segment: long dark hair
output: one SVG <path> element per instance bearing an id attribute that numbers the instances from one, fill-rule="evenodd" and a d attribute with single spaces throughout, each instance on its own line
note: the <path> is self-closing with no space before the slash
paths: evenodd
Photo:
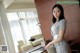
<path id="1" fill-rule="evenodd" d="M 64 16 L 64 11 L 62 6 L 59 4 L 57 4 L 53 6 L 52 11 L 53 13 L 54 8 L 57 7 L 60 9 L 61 13 L 59 17 L 59 21 L 66 18 Z M 52 22 L 55 23 L 56 21 L 56 19 L 53 14 Z"/>

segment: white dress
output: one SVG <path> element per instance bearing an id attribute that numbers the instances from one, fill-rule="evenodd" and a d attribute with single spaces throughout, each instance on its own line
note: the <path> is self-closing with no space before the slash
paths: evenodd
<path id="1" fill-rule="evenodd" d="M 64 19 L 60 20 L 60 21 L 55 23 L 55 24 L 52 25 L 51 29 L 51 33 L 54 39 L 57 39 L 59 32 L 60 29 L 65 30 L 66 30 L 66 21 L 67 20 Z M 69 48 L 67 43 L 66 40 L 63 39 L 63 40 L 58 43 L 57 42 L 54 46 L 56 49 L 56 53 L 69 53 Z"/>

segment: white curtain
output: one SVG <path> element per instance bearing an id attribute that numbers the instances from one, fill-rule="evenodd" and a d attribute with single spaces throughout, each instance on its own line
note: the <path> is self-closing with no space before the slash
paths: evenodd
<path id="1" fill-rule="evenodd" d="M 18 51 L 17 45 L 18 45 L 17 41 L 22 40 L 29 41 L 30 37 L 37 34 L 41 34 L 41 30 L 39 25 L 38 24 L 39 22 L 37 12 L 33 11 L 28 11 L 30 12 L 17 12 L 7 13 L 8 20 L 10 24 L 11 31 L 14 43 L 16 51 L 17 53 Z"/>

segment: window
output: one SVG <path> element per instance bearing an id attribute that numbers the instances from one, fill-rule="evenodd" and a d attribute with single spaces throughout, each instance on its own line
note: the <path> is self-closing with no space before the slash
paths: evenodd
<path id="1" fill-rule="evenodd" d="M 18 43 L 16 43 L 20 40 L 23 40 L 28 41 L 29 40 L 31 36 L 38 34 L 41 34 L 41 30 L 39 24 L 38 26 L 39 20 L 38 19 L 37 12 L 35 11 L 28 11 L 24 12 L 15 12 L 7 13 L 7 17 L 9 22 L 12 35 L 15 47 L 16 51 L 17 52 L 18 52 L 18 48 L 17 47 Z M 35 29 L 36 29 L 36 30 L 35 31 Z"/>

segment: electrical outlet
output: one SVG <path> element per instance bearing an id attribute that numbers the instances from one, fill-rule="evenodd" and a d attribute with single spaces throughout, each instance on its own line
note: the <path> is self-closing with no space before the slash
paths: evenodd
<path id="1" fill-rule="evenodd" d="M 7 45 L 1 45 L 1 51 L 7 51 Z"/>

